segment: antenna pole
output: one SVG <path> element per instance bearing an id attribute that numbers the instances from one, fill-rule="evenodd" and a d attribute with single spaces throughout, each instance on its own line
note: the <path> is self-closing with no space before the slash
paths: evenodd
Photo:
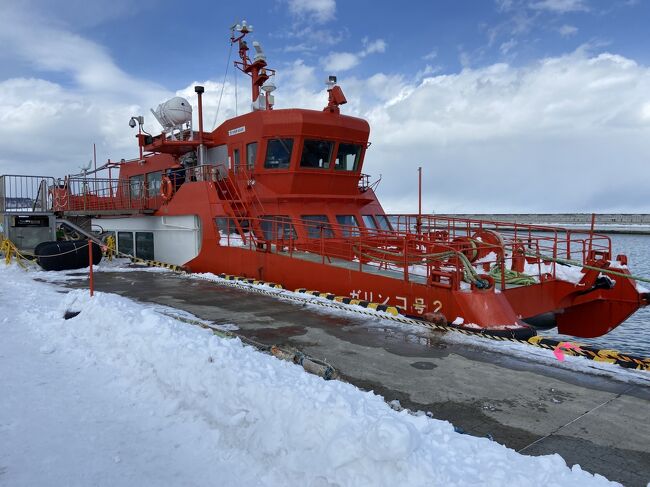
<path id="1" fill-rule="evenodd" d="M 422 219 L 422 168 L 421 165 L 418 169 L 418 215 L 416 223 L 416 230 L 419 235 L 421 233 Z"/>
<path id="2" fill-rule="evenodd" d="M 202 166 L 204 158 L 203 155 L 204 151 L 203 138 L 203 114 L 202 99 L 202 95 L 204 91 L 204 87 L 196 85 L 195 88 L 195 92 L 197 93 L 198 101 L 198 111 L 199 133 L 198 135 L 199 139 L 199 145 L 198 164 Z"/>
<path id="3" fill-rule="evenodd" d="M 96 150 L 96 145 L 97 144 L 93 143 L 93 155 L 94 173 L 93 171 L 95 181 L 94 182 L 94 188 L 96 194 L 97 192 L 97 169 Z"/>
<path id="4" fill-rule="evenodd" d="M 252 32 L 252 26 L 247 25 L 245 21 L 240 24 L 234 25 L 231 29 L 231 45 L 238 44 L 240 61 L 234 61 L 235 67 L 247 75 L 251 78 L 251 96 L 253 105 L 256 106 L 258 99 L 261 95 L 260 90 L 265 83 L 271 76 L 275 74 L 275 70 L 268 68 L 265 57 L 258 43 L 252 43 L 257 52 L 252 61 L 248 55 L 249 47 L 244 39 L 246 35 Z M 265 97 L 265 108 L 268 108 L 270 98 L 267 93 Z M 237 86 L 235 77 L 235 82 L 236 100 L 237 98 Z M 236 36 L 235 32 L 239 33 Z"/>

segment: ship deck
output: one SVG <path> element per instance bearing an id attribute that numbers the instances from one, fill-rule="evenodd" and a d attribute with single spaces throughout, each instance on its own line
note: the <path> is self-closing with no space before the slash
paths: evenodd
<path id="1" fill-rule="evenodd" d="M 171 306 L 216 323 L 236 323 L 240 333 L 263 343 L 292 346 L 315 358 L 326 359 L 342 374 L 343 379 L 363 389 L 376 391 L 388 401 L 396 399 L 405 407 L 429 412 L 436 418 L 447 420 L 475 436 L 487 436 L 516 450 L 527 447 L 523 453 L 533 455 L 559 453 L 569 465 L 580 464 L 583 469 L 602 474 L 627 486 L 645 486 L 650 476 L 650 420 L 650 388 L 560 368 L 450 340 L 440 333 L 389 324 L 362 316 L 331 314 L 269 297 L 171 273 L 133 272 L 95 272 L 95 290 L 122 294 L 142 302 Z M 88 287 L 82 273 L 77 280 L 67 282 L 68 287 Z"/>
<path id="2" fill-rule="evenodd" d="M 315 253 L 300 251 L 293 251 L 292 257 L 308 261 L 322 263 L 339 267 L 351 270 L 356 270 L 401 280 L 404 280 L 404 272 L 400 270 L 395 270 L 380 268 L 376 265 L 370 265 L 334 257 L 325 257 L 323 260 L 323 256 Z M 409 273 L 409 280 L 421 284 L 426 284 L 426 276 Z"/>

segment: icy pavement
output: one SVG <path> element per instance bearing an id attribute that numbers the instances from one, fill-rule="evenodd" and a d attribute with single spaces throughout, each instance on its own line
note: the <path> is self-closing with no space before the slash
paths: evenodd
<path id="1" fill-rule="evenodd" d="M 327 381 L 307 374 L 298 367 L 260 353 L 236 340 L 223 340 L 205 330 L 162 316 L 149 307 L 112 294 L 97 293 L 92 300 L 82 289 L 61 295 L 56 285 L 37 282 L 20 268 L 0 266 L 0 391 L 0 482 L 9 485 L 356 485 L 614 485 L 601 476 L 594 476 L 575 466 L 570 469 L 559 455 L 527 457 L 487 439 L 455 433 L 450 423 L 390 409 L 380 397 L 341 382 Z M 77 317 L 64 321 L 63 314 L 66 309 L 82 311 Z"/>

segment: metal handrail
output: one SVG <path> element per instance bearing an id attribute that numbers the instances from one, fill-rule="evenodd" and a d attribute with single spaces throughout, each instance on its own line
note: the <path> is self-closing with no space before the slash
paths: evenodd
<path id="1" fill-rule="evenodd" d="M 47 176 L 36 176 L 7 174 L 0 176 L 0 213 L 29 212 L 47 212 L 51 211 L 51 202 L 48 197 L 48 188 L 54 184 L 54 178 Z"/>

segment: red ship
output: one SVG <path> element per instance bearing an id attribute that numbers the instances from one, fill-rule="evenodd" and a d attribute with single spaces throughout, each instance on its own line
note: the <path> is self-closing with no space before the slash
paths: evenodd
<path id="1" fill-rule="evenodd" d="M 156 136 L 143 131 L 144 117 L 132 117 L 130 124 L 138 127 L 139 158 L 105 165 L 90 176 L 64 178 L 51 188 L 52 210 L 67 217 L 91 216 L 94 224 L 115 235 L 119 252 L 182 266 L 192 272 L 224 273 L 279 283 L 288 289 L 305 288 L 344 296 L 380 310 L 398 309 L 405 314 L 474 331 L 524 338 L 535 334 L 535 328 L 557 326 L 559 332 L 581 337 L 606 335 L 650 299 L 629 275 L 626 256 L 613 254 L 609 236 L 558 228 L 417 214 L 388 215 L 378 201 L 370 177 L 362 172 L 369 145 L 370 128 L 367 121 L 340 113 L 346 99 L 334 76 L 328 82 L 329 103 L 323 110 L 273 109 L 273 74 L 258 43 L 252 56 L 245 39 L 252 29 L 244 22 L 233 28 L 231 42 L 238 46 L 240 60 L 234 65 L 251 78 L 253 111 L 226 121 L 212 132 L 203 131 L 202 86 L 195 87 L 198 99 L 198 131 L 193 130 L 191 103 L 177 97 L 159 106 L 154 113 L 164 130 Z"/>

